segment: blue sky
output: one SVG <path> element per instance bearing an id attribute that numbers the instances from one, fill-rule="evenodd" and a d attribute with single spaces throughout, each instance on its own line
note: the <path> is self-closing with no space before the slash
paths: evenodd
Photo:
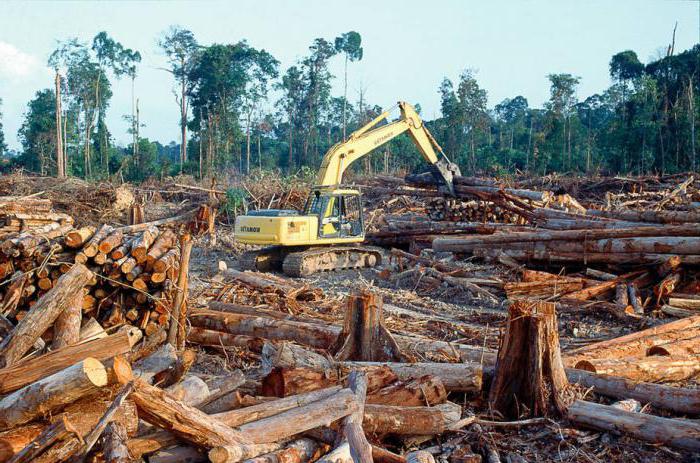
<path id="1" fill-rule="evenodd" d="M 165 143 L 178 138 L 178 109 L 173 98 L 171 76 L 158 68 L 166 64 L 156 45 L 159 35 L 173 23 L 192 30 L 200 43 L 231 43 L 245 38 L 255 48 L 265 48 L 281 61 L 282 71 L 304 55 L 313 39 L 320 36 L 330 40 L 344 31 L 357 30 L 363 37 L 364 59 L 350 66 L 349 99 L 356 100 L 361 85 L 369 101 L 387 108 L 400 99 L 420 104 L 427 119 L 439 116 L 438 86 L 444 77 L 455 79 L 464 68 L 475 68 L 480 85 L 488 91 L 490 106 L 521 93 L 532 106 L 540 106 L 548 97 L 547 73 L 567 72 L 581 77 L 579 98 L 601 91 L 609 85 L 608 62 L 613 53 L 633 48 L 644 62 L 656 57 L 670 41 L 673 25 L 677 20 L 676 51 L 682 51 L 700 42 L 700 3 L 696 0 L 433 0 L 366 0 L 340 1 L 327 0 L 185 1 L 28 1 L 0 0 L 0 94 L 5 132 L 12 149 L 19 146 L 16 136 L 27 102 L 37 90 L 52 86 L 52 75 L 44 64 L 59 40 L 74 37 L 87 42 L 101 30 L 144 55 L 136 85 L 144 124 L 142 135 Z M 129 141 L 122 115 L 131 113 L 130 83 L 115 81 L 108 124 L 118 144 Z M 342 94 L 342 59 L 334 58 L 335 94 Z"/>

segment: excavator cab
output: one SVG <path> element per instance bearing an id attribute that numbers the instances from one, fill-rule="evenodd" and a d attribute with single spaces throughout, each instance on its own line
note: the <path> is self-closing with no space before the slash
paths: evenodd
<path id="1" fill-rule="evenodd" d="M 317 216 L 319 225 L 318 234 L 319 239 L 340 238 L 364 238 L 364 228 L 360 193 L 355 190 L 337 190 L 326 192 L 315 190 L 309 195 L 304 211 L 304 216 Z"/>

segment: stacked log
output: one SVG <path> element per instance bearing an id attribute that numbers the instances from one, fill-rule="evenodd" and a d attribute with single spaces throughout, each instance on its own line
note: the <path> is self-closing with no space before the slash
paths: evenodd
<path id="1" fill-rule="evenodd" d="M 169 306 L 179 267 L 179 251 L 173 230 L 146 224 L 117 228 L 107 225 L 97 228 L 89 226 L 73 229 L 72 220 L 62 222 L 52 222 L 39 228 L 6 237 L 0 244 L 0 313 L 13 322 L 22 318 L 37 300 L 57 285 L 60 277 L 77 264 L 84 266 L 92 273 L 90 283 L 74 295 L 75 315 L 72 319 L 67 314 L 58 321 L 78 329 L 81 316 L 94 317 L 106 328 L 127 323 L 137 326 L 150 334 L 168 322 Z M 60 346 L 62 341 L 56 340 L 56 346 Z"/>
<path id="2" fill-rule="evenodd" d="M 519 216 L 510 211 L 499 206 L 490 201 L 474 200 L 465 201 L 460 199 L 450 198 L 433 198 L 426 205 L 430 219 L 437 221 L 466 222 L 486 222 L 509 223 L 517 223 Z"/>

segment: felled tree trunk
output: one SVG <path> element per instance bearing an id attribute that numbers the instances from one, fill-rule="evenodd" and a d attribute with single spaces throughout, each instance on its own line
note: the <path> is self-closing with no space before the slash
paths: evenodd
<path id="1" fill-rule="evenodd" d="M 392 335 L 385 326 L 382 309 L 382 300 L 380 296 L 370 292 L 361 292 L 363 293 L 348 296 L 344 325 L 341 333 L 336 343 L 336 352 L 335 356 L 337 360 L 380 361 L 401 361 L 404 357 Z"/>
<path id="2" fill-rule="evenodd" d="M 561 358 L 557 326 L 557 321 L 554 304 L 540 301 L 517 301 L 509 307 L 509 318 L 505 333 L 502 337 L 489 398 L 490 406 L 505 416 L 516 418 L 526 414 L 530 416 L 544 416 L 563 413 L 565 409 L 565 393 L 570 388 Z"/>

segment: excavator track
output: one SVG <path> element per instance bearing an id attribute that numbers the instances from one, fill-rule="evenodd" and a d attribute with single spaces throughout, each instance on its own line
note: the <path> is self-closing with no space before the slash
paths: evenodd
<path id="1" fill-rule="evenodd" d="M 294 277 L 308 276 L 318 272 L 375 267 L 380 263 L 382 255 L 378 248 L 358 246 L 334 246 L 330 247 L 316 247 L 289 253 L 284 259 L 282 267 L 284 274 Z"/>
<path id="2" fill-rule="evenodd" d="M 281 246 L 273 246 L 260 249 L 247 251 L 239 257 L 239 265 L 242 270 L 248 270 L 261 271 L 263 272 L 282 269 L 282 263 L 286 254 Z"/>

